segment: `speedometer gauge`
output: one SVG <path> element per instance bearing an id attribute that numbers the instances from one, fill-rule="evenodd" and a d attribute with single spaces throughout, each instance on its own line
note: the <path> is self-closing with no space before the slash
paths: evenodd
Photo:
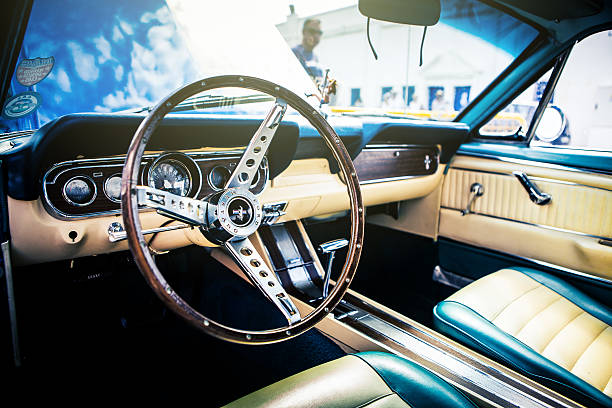
<path id="1" fill-rule="evenodd" d="M 187 196 L 191 189 L 191 176 L 184 164 L 176 160 L 166 159 L 155 163 L 149 172 L 148 179 L 148 185 L 150 187 L 166 191 L 170 193 L 182 196 Z"/>

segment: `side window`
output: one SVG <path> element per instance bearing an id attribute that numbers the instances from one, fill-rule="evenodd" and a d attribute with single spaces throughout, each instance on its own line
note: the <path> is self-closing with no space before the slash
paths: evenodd
<path id="1" fill-rule="evenodd" d="M 612 78 L 609 73 L 612 65 L 612 29 L 594 34 L 582 40 L 573 47 L 548 104 L 535 131 L 531 146 L 560 147 L 612 151 Z M 529 127 L 535 110 L 542 96 L 550 75 L 550 71 L 528 88 L 507 107 L 479 130 L 482 136 L 506 136 L 511 134 L 524 135 Z"/>
<path id="2" fill-rule="evenodd" d="M 601 150 L 612 150 L 612 78 L 609 71 L 612 66 L 612 30 L 597 33 L 586 38 L 574 46 L 559 79 L 549 106 L 542 118 L 531 145 L 550 145 Z"/>
<path id="3" fill-rule="evenodd" d="M 550 70 L 526 89 L 508 105 L 492 119 L 479 130 L 480 135 L 485 137 L 500 138 L 509 137 L 513 135 L 520 137 L 525 137 L 534 115 L 535 111 L 540 102 L 543 91 L 550 77 L 552 70 Z"/>

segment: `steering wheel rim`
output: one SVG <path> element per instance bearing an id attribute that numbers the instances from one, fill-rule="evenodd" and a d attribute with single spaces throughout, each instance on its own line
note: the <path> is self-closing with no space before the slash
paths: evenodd
<path id="1" fill-rule="evenodd" d="M 359 182 L 352 161 L 341 140 L 323 116 L 308 103 L 291 91 L 272 82 L 258 78 L 238 75 L 228 75 L 212 77 L 194 82 L 179 89 L 159 102 L 141 123 L 135 133 L 127 153 L 121 183 L 121 206 L 125 229 L 130 249 L 141 273 L 154 292 L 172 311 L 197 328 L 210 335 L 229 342 L 245 344 L 266 344 L 283 341 L 303 333 L 316 325 L 338 304 L 346 292 L 355 274 L 363 245 L 365 217 Z M 237 329 L 222 324 L 206 317 L 193 308 L 174 291 L 158 269 L 145 241 L 139 217 L 139 203 L 137 187 L 141 161 L 148 141 L 163 119 L 176 105 L 189 97 L 201 92 L 226 87 L 244 88 L 262 92 L 282 100 L 301 114 L 315 127 L 331 151 L 342 173 L 349 197 L 350 207 L 351 233 L 346 260 L 339 278 L 328 296 L 312 311 L 296 323 L 277 328 L 258 331 Z"/>

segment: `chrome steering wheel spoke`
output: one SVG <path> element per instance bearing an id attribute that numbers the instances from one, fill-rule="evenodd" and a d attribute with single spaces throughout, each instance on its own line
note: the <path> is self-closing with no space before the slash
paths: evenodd
<path id="1" fill-rule="evenodd" d="M 185 222 L 189 224 L 207 229 L 209 225 L 208 211 L 213 210 L 212 205 L 207 202 L 173 194 L 166 191 L 145 186 L 134 186 L 136 193 L 138 205 L 142 205 L 147 207 L 156 209 L 158 213 L 170 218 Z"/>
<path id="2" fill-rule="evenodd" d="M 225 186 L 225 189 L 236 188 L 247 191 L 262 161 L 283 118 L 287 108 L 287 104 L 284 100 L 277 98 L 275 104 L 270 110 L 251 139 L 237 166 L 234 170 Z"/>
<path id="3" fill-rule="evenodd" d="M 253 284 L 260 289 L 263 293 L 283 314 L 290 325 L 296 324 L 302 320 L 299 312 L 292 300 L 284 289 L 275 272 L 272 272 L 247 237 L 243 239 L 226 241 L 225 247 L 241 268 Z"/>

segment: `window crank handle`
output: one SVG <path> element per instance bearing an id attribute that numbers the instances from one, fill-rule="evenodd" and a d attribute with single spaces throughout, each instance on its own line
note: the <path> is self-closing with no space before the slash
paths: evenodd
<path id="1" fill-rule="evenodd" d="M 476 199 L 484 194 L 484 187 L 479 183 L 473 183 L 471 186 L 470 190 L 470 194 L 468 202 L 466 209 L 461 211 L 461 214 L 464 216 L 472 212 L 471 208 Z"/>

